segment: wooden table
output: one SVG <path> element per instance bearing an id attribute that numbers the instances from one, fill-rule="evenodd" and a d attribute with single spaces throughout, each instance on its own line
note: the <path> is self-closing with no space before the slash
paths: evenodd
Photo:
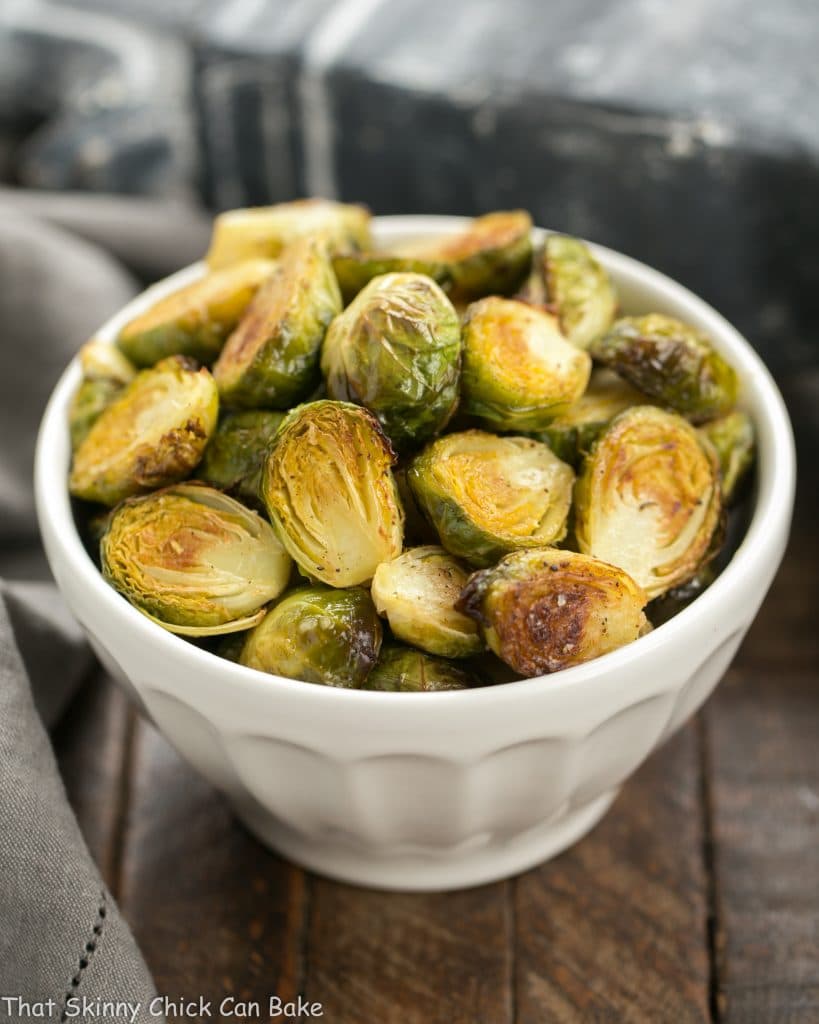
<path id="1" fill-rule="evenodd" d="M 800 437 L 800 494 L 792 543 L 779 578 L 732 668 L 701 714 L 639 769 L 602 823 L 571 851 L 510 881 L 444 895 L 396 895 L 356 889 L 308 874 L 266 851 L 233 821 L 221 797 L 200 780 L 104 678 L 90 682 L 57 732 L 57 745 L 67 787 L 93 853 L 141 944 L 161 994 L 222 1000 L 226 995 L 267 1004 L 270 995 L 319 1001 L 328 1024 L 491 1024 L 587 1021 L 638 1022 L 819 1023 L 819 501 L 819 372 L 786 387 Z"/>

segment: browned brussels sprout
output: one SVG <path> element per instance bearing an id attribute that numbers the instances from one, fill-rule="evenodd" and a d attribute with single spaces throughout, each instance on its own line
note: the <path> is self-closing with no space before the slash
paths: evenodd
<path id="1" fill-rule="evenodd" d="M 216 426 L 218 414 L 218 395 L 215 383 L 209 372 L 184 357 L 175 356 L 161 361 L 154 368 L 140 372 L 112 404 L 102 412 L 75 453 L 69 483 L 71 494 L 79 498 L 112 506 L 124 498 L 184 479 L 196 467 Z"/>
<path id="2" fill-rule="evenodd" d="M 547 291 L 548 302 L 557 313 L 563 332 L 574 345 L 587 350 L 591 343 L 603 335 L 611 326 L 617 310 L 617 295 L 607 273 L 594 257 L 587 245 L 577 238 L 555 234 L 547 237 L 544 245 L 543 268 Z"/>
<path id="3" fill-rule="evenodd" d="M 462 385 L 465 411 L 502 430 L 539 431 L 581 397 L 589 380 L 591 360 L 588 354 L 576 348 L 562 335 L 555 316 L 520 301 L 491 296 L 472 304 L 467 311 L 464 322 L 464 356 Z"/>
<path id="4" fill-rule="evenodd" d="M 735 405 L 738 385 L 735 371 L 718 353 L 703 333 L 680 321 L 659 312 L 639 317 L 625 317 L 617 320 L 609 332 L 592 344 L 590 350 L 594 357 L 610 367 L 648 396 L 684 415 L 693 422 L 700 422 L 727 413 Z"/>
<path id="5" fill-rule="evenodd" d="M 275 435 L 284 417 L 284 413 L 266 410 L 249 410 L 241 412 L 229 413 L 222 418 L 206 449 L 197 472 L 199 478 L 216 487 L 235 494 L 248 503 L 254 505 L 261 503 L 260 494 L 261 474 Z"/>
<path id="6" fill-rule="evenodd" d="M 121 393 L 123 389 L 135 376 L 136 370 L 126 357 L 110 344 L 92 338 L 80 349 L 79 356 L 83 379 L 72 400 L 69 410 L 69 426 L 73 451 L 77 449 L 103 411 Z"/>
<path id="7" fill-rule="evenodd" d="M 437 240 L 410 243 L 397 247 L 398 254 L 441 263 L 448 267 L 454 295 L 460 300 L 467 301 L 491 294 L 511 295 L 523 282 L 529 272 L 532 258 L 531 217 L 523 210 L 493 212 L 476 219 L 460 233 Z"/>
<path id="8" fill-rule="evenodd" d="M 475 681 L 469 674 L 459 667 L 415 649 L 391 643 L 382 650 L 380 659 L 363 684 L 363 689 L 396 692 L 425 692 L 468 689 Z"/>
<path id="9" fill-rule="evenodd" d="M 303 405 L 290 412 L 281 426 L 263 472 L 261 496 L 286 548 L 305 574 L 340 589 L 370 581 L 379 563 L 395 558 L 402 550 L 403 516 L 391 467 L 395 457 L 376 419 L 367 410 L 352 404 L 325 400 Z"/>
<path id="10" fill-rule="evenodd" d="M 417 273 L 390 274 L 373 279 L 331 325 L 325 340 L 321 362 L 330 397 L 363 405 L 378 417 L 391 441 L 400 448 L 431 438 L 445 426 L 457 407 L 461 352 L 461 333 L 458 317 L 449 300 L 432 279 Z"/>
<path id="11" fill-rule="evenodd" d="M 289 580 L 290 560 L 271 526 L 264 519 L 218 490 L 196 483 L 181 484 L 124 502 L 113 512 L 100 545 L 103 576 L 136 607 L 167 630 L 192 636 L 206 636 L 246 629 L 260 620 L 263 606 L 283 592 Z"/>
<path id="12" fill-rule="evenodd" d="M 287 245 L 298 239 L 308 236 L 322 239 L 333 252 L 370 247 L 370 213 L 364 207 L 321 199 L 304 199 L 272 206 L 229 210 L 216 217 L 207 258 L 208 265 L 214 269 L 255 258 L 276 258 Z"/>
<path id="13" fill-rule="evenodd" d="M 588 387 L 579 399 L 535 435 L 540 440 L 544 441 L 561 459 L 576 467 L 582 457 L 590 451 L 594 441 L 615 416 L 632 406 L 646 403 L 646 397 L 639 392 L 614 372 L 606 368 L 599 368 L 592 371 Z"/>
<path id="14" fill-rule="evenodd" d="M 456 610 L 454 606 L 469 575 L 462 565 L 441 547 L 431 545 L 408 549 L 392 561 L 383 563 L 376 570 L 372 583 L 372 596 L 379 613 L 386 616 L 393 633 L 398 639 L 434 654 L 449 658 L 468 657 L 484 648 L 474 622 Z"/>
<path id="15" fill-rule="evenodd" d="M 653 598 L 691 578 L 706 558 L 721 517 L 721 501 L 715 456 L 706 448 L 696 429 L 678 415 L 650 406 L 635 406 L 616 417 L 598 440 L 586 461 L 575 491 L 575 533 L 581 551 L 621 567 Z"/>
<path id="16" fill-rule="evenodd" d="M 413 460 L 408 473 L 409 482 L 420 506 L 436 528 L 443 546 L 451 553 L 476 566 L 488 565 L 506 552 L 519 548 L 543 546 L 562 539 L 566 533 L 574 476 L 572 469 L 555 456 L 545 444 L 524 437 L 500 437 L 475 429 L 445 436 L 432 443 Z"/>
<path id="17" fill-rule="evenodd" d="M 229 334 L 233 331 L 259 287 L 275 271 L 276 263 L 268 260 L 251 260 L 241 264 L 211 273 L 165 297 L 127 324 L 118 335 L 117 344 L 120 350 L 139 367 L 147 367 L 170 355 L 178 354 L 189 356 L 204 364 L 210 364 L 217 358 Z"/>
<path id="18" fill-rule="evenodd" d="M 213 369 L 222 400 L 229 406 L 284 409 L 305 398 L 317 384 L 320 349 L 327 327 L 341 308 L 341 298 L 328 256 L 322 245 L 312 240 L 304 239 L 294 243 L 282 252 L 276 271 L 259 290 L 238 326 L 228 339 Z"/>
<path id="19" fill-rule="evenodd" d="M 239 660 L 243 665 L 269 673 L 307 682 L 340 687 L 362 687 L 376 662 L 381 648 L 382 628 L 370 595 L 363 588 L 337 589 L 321 585 L 300 587 L 287 594 L 269 610 L 261 623 L 248 635 Z"/>
<path id="20" fill-rule="evenodd" d="M 446 264 L 428 260 L 417 259 L 379 252 L 353 252 L 340 254 L 333 256 L 333 266 L 345 305 L 349 303 L 373 278 L 393 273 L 413 273 L 425 275 L 431 278 L 445 289 L 450 282 L 450 271 Z"/>
<path id="21" fill-rule="evenodd" d="M 753 424 L 749 416 L 743 410 L 736 410 L 720 418 L 711 421 L 701 426 L 701 432 L 715 449 L 719 462 L 722 494 L 724 504 L 731 504 L 735 498 L 738 488 L 753 464 L 755 453 L 755 436 Z"/>
<path id="22" fill-rule="evenodd" d="M 636 640 L 649 627 L 643 611 L 647 597 L 638 585 L 621 569 L 583 554 L 555 549 L 542 548 L 515 552 L 504 557 L 496 566 L 473 574 L 464 590 L 458 607 L 480 623 L 489 647 L 515 671 L 526 677 L 555 672 L 590 660 Z"/>

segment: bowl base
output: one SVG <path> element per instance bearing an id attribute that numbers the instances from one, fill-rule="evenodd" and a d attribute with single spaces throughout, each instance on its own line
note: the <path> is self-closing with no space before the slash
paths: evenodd
<path id="1" fill-rule="evenodd" d="M 557 855 L 585 836 L 602 819 L 620 790 L 614 788 L 577 808 L 511 838 L 491 839 L 472 850 L 416 851 L 400 851 L 378 854 L 330 840 L 307 839 L 277 821 L 261 808 L 234 807 L 234 812 L 247 829 L 267 847 L 305 868 L 332 879 L 364 887 L 384 890 L 429 892 L 462 889 L 497 881 L 516 875 Z"/>

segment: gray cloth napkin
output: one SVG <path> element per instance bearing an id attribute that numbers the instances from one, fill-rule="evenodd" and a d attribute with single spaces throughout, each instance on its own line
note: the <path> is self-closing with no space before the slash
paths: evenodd
<path id="1" fill-rule="evenodd" d="M 44 1001 L 48 1020 L 162 1021 L 148 1011 L 155 987 L 133 939 L 88 852 L 67 799 L 45 727 L 55 721 L 90 668 L 90 655 L 80 632 L 49 582 L 38 542 L 31 481 L 34 444 L 40 416 L 54 382 L 80 344 L 137 290 L 129 274 L 100 249 L 52 226 L 5 212 L 0 225 L 0 596 L 0 1022 L 27 1019 L 17 998 L 29 1005 Z M 92 1009 L 106 1002 L 123 1004 L 118 1011 L 98 1016 L 83 1010 L 83 998 Z"/>

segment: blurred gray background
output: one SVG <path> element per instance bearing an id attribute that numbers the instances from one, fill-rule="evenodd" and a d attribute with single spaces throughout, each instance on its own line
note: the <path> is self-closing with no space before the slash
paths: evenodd
<path id="1" fill-rule="evenodd" d="M 201 251 L 207 227 L 188 207 L 216 209 L 319 194 L 366 202 L 376 212 L 480 212 L 499 207 L 526 206 L 538 222 L 619 248 L 672 274 L 711 301 L 754 341 L 777 374 L 816 365 L 819 312 L 819 61 L 819 8 L 814 0 L 689 0 L 682 4 L 659 0 L 503 0 L 94 0 L 4 0 L 0 7 L 0 183 L 37 194 L 2 193 L 3 202 L 34 209 L 82 233 L 98 234 L 144 278 L 169 269 Z M 67 191 L 151 197 L 127 211 L 107 199 L 81 200 L 44 194 Z"/>

